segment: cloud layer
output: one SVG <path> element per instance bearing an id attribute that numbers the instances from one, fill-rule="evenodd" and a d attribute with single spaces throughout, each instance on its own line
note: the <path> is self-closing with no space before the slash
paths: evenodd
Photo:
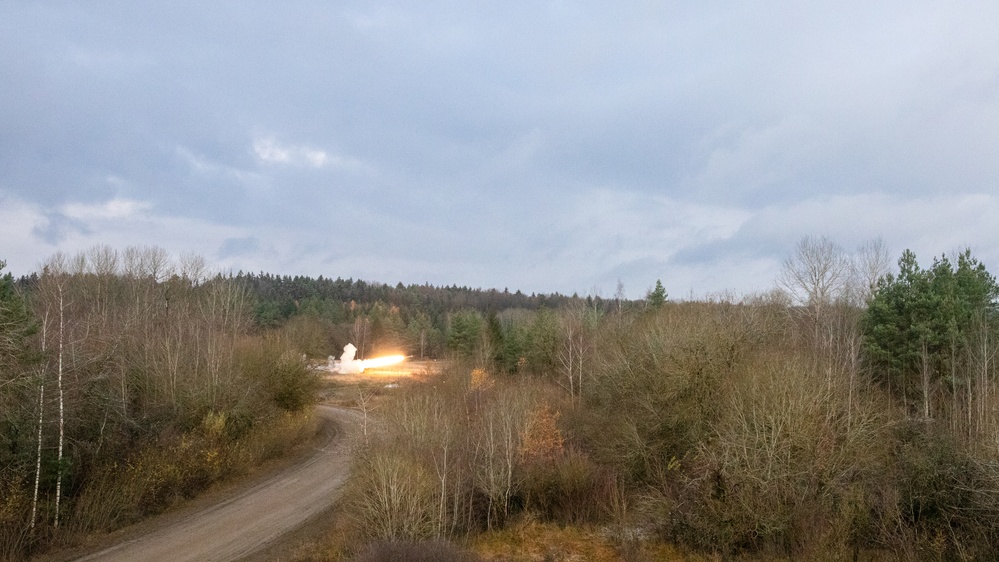
<path id="1" fill-rule="evenodd" d="M 589 2 L 489 6 L 390 2 L 178 3 L 157 7 L 124 4 L 81 7 L 22 1 L 0 7 L 0 99 L 0 256 L 16 274 L 29 272 L 54 251 L 74 252 L 95 244 L 156 244 L 176 254 L 196 251 L 220 269 L 351 277 L 386 282 L 453 284 L 550 292 L 613 294 L 618 280 L 637 298 L 661 278 L 673 296 L 764 290 L 771 285 L 780 261 L 803 235 L 827 235 L 847 248 L 882 235 L 896 254 L 909 247 L 925 259 L 969 245 L 993 271 L 999 263 L 999 188 L 999 34 L 993 33 L 999 7 L 985 2 L 848 3 L 822 7 L 766 2 L 741 7 L 642 2 L 624 6 Z"/>

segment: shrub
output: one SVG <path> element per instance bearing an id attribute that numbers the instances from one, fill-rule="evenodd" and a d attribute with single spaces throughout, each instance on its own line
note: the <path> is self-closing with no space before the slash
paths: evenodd
<path id="1" fill-rule="evenodd" d="M 557 457 L 544 460 L 538 459 L 525 463 L 520 480 L 519 494 L 523 497 L 525 510 L 537 514 L 546 521 L 564 524 L 579 524 L 595 522 L 603 518 L 609 505 L 610 481 L 606 471 L 598 466 L 583 453 L 577 450 L 571 449 Z"/>
<path id="2" fill-rule="evenodd" d="M 884 445 L 889 439 L 887 419 L 868 403 L 847 414 L 848 401 L 835 386 L 826 385 L 823 377 L 789 358 L 780 363 L 750 366 L 732 381 L 731 391 L 722 398 L 723 413 L 717 424 L 714 438 L 701 443 L 694 454 L 682 463 L 681 478 L 664 475 L 660 494 L 649 499 L 659 510 L 660 524 L 667 536 L 704 549 L 763 551 L 778 555 L 807 555 L 815 550 L 848 551 L 871 537 L 871 526 L 866 516 L 873 499 L 874 485 L 887 460 Z"/>
<path id="3" fill-rule="evenodd" d="M 362 553 L 355 558 L 355 562 L 395 562 L 399 561 L 414 562 L 477 562 L 481 560 L 478 556 L 471 552 L 463 550 L 453 544 L 442 541 L 416 542 L 390 541 L 388 542 L 377 542 L 366 547 Z"/>
<path id="4" fill-rule="evenodd" d="M 431 538 L 436 530 L 435 519 L 437 504 L 435 500 L 436 485 L 425 467 L 414 459 L 399 451 L 381 450 L 362 455 L 352 470 L 351 490 L 347 492 L 348 503 L 359 528 L 367 537 L 389 541 L 406 540 L 410 541 Z"/>
<path id="5" fill-rule="evenodd" d="M 674 458 L 682 458 L 711 436 L 712 428 L 719 415 L 723 384 L 766 334 L 757 334 L 751 309 L 727 305 L 692 304 L 666 306 L 633 322 L 622 321 L 611 325 L 599 341 L 592 390 L 584 396 L 592 414 L 586 425 L 587 436 L 599 461 L 614 467 L 633 483 L 642 482 L 659 472 Z"/>
<path id="6" fill-rule="evenodd" d="M 30 534 L 28 522 L 30 511 L 31 500 L 23 484 L 26 480 L 22 475 L 10 471 L 0 474 L 0 560 L 12 560 L 22 555 L 30 541 Z"/>
<path id="7" fill-rule="evenodd" d="M 244 375 L 255 384 L 274 405 L 286 411 L 298 411 L 315 403 L 320 383 L 318 376 L 309 370 L 299 354 L 274 337 L 266 337 L 261 341 L 248 342 L 241 351 L 241 369 Z"/>
<path id="8" fill-rule="evenodd" d="M 73 504 L 72 530 L 85 534 L 97 531 L 110 531 L 135 521 L 146 515 L 159 512 L 177 500 L 194 496 L 216 482 L 287 450 L 314 434 L 315 422 L 312 416 L 287 414 L 263 421 L 252 431 L 242 434 L 240 439 L 231 439 L 228 427 L 233 418 L 223 413 L 209 412 L 198 428 L 185 435 L 161 438 L 160 442 L 140 449 L 121 462 L 112 461 L 94 468 Z"/>
<path id="9" fill-rule="evenodd" d="M 881 506 L 882 528 L 905 530 L 886 534 L 884 542 L 896 548 L 908 548 L 914 557 L 924 558 L 929 554 L 950 559 L 990 558 L 999 544 L 999 499 L 995 492 L 999 485 L 999 468 L 994 463 L 981 461 L 968 454 L 946 431 L 924 421 L 910 421 L 901 425 L 895 435 L 890 478 L 891 493 L 885 495 L 885 504 Z"/>
<path id="10" fill-rule="evenodd" d="M 286 411 L 297 412 L 315 403 L 319 384 L 318 377 L 308 369 L 306 365 L 300 360 L 290 357 L 286 354 L 277 364 L 273 374 L 269 380 L 269 388 L 272 399 L 277 406 Z"/>

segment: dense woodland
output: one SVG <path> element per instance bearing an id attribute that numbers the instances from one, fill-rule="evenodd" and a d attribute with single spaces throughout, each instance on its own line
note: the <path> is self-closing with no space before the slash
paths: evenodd
<path id="1" fill-rule="evenodd" d="M 453 287 L 382 285 L 352 280 L 254 275 L 206 275 L 204 261 L 187 255 L 174 260 L 157 248 L 95 249 L 77 256 L 56 255 L 34 276 L 0 280 L 0 554 L 15 558 L 78 534 L 110 529 L 155 511 L 307 436 L 318 382 L 301 358 L 323 359 L 353 341 L 362 357 L 390 350 L 417 357 L 448 359 L 442 375 L 393 397 L 365 438 L 323 557 L 336 560 L 369 550 L 417 553 L 423 544 L 455 543 L 454 558 L 475 559 L 459 550 L 526 521 L 607 529 L 622 559 L 648 560 L 650 544 L 671 544 L 695 555 L 843 559 L 993 559 L 999 546 L 999 396 L 996 373 L 999 285 L 970 252 L 938 257 L 925 270 L 908 250 L 894 268 L 883 244 L 870 243 L 849 254 L 828 239 L 808 237 L 788 257 L 773 291 L 760 295 L 682 302 L 670 301 L 661 282 L 642 300 L 514 293 Z"/>
<path id="2" fill-rule="evenodd" d="M 326 553 L 361 551 L 364 560 L 417 557 L 449 540 L 487 557 L 496 540 L 520 540 L 525 524 L 599 528 L 612 537 L 617 559 L 674 559 L 678 557 L 835 560 L 990 560 L 999 552 L 999 400 L 996 390 L 997 281 L 969 252 L 936 258 L 925 270 L 907 250 L 893 269 L 883 244 L 870 242 L 851 255 L 825 238 L 805 238 L 786 261 L 774 291 L 764 295 L 696 302 L 668 302 L 656 287 L 641 306 L 594 308 L 577 303 L 551 311 L 539 310 L 492 330 L 487 317 L 474 312 L 482 337 L 467 347 L 453 347 L 456 358 L 442 380 L 412 390 L 380 414 L 386 422 L 370 439 L 352 476 L 345 515 L 338 521 Z M 472 551 L 448 551 L 456 559 L 478 559 Z M 512 364 L 504 350 L 515 347 L 521 358 Z"/>
<path id="3" fill-rule="evenodd" d="M 351 280 L 238 274 L 210 274 L 202 258 L 190 255 L 174 257 L 155 247 L 116 249 L 100 245 L 77 255 L 56 254 L 37 272 L 17 279 L 0 272 L 0 559 L 15 558 L 95 532 L 110 530 L 160 510 L 268 457 L 277 455 L 308 436 L 313 427 L 309 406 L 316 400 L 319 378 L 308 367 L 310 359 L 322 360 L 354 341 L 362 358 L 381 349 L 434 358 L 472 347 L 483 313 L 495 324 L 500 315 L 558 306 L 583 299 L 452 287 L 390 286 Z"/>
<path id="4" fill-rule="evenodd" d="M 265 332 L 254 327 L 253 296 L 230 276 L 206 277 L 202 259 L 191 257 L 173 260 L 159 248 L 96 248 L 77 256 L 52 256 L 39 274 L 16 282 L 7 274 L 0 281 L 0 559 L 16 558 L 94 532 L 110 530 L 161 510 L 179 498 L 190 497 L 215 482 L 285 450 L 312 434 L 311 410 L 318 381 L 301 359 L 301 354 L 280 331 Z"/>

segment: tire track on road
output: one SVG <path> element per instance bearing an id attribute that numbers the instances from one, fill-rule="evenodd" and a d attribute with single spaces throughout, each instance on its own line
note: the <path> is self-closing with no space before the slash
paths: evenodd
<path id="1" fill-rule="evenodd" d="M 229 561 L 238 560 L 266 547 L 332 506 L 349 473 L 352 456 L 350 439 L 356 432 L 362 416 L 359 412 L 328 406 L 317 406 L 317 413 L 324 421 L 329 436 L 322 446 L 301 462 L 274 475 L 239 494 L 137 537 L 78 559 L 79 562 L 95 560 L 117 562 L 144 560 L 197 561 Z"/>

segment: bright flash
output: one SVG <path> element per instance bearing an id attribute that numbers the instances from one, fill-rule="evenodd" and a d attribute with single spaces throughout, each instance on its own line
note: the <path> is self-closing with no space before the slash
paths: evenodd
<path id="1" fill-rule="evenodd" d="M 385 356 L 362 360 L 362 370 L 364 369 L 379 368 L 403 362 L 405 359 L 405 355 L 391 355 L 389 356 Z"/>

